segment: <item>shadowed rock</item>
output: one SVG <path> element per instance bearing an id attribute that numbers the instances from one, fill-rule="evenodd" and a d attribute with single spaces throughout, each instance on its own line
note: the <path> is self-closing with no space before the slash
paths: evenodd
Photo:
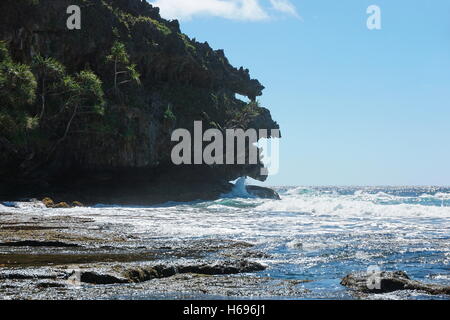
<path id="1" fill-rule="evenodd" d="M 83 283 L 102 285 L 117 284 L 129 283 L 129 280 L 117 277 L 113 275 L 107 274 L 102 274 L 95 272 L 89 271 L 85 271 L 80 273 L 80 276 L 79 281 Z"/>
<path id="2" fill-rule="evenodd" d="M 221 264 L 209 265 L 188 266 L 178 267 L 178 273 L 191 273 L 209 275 L 218 275 L 235 274 L 253 272 L 265 270 L 264 266 L 258 263 L 252 262 L 245 260 L 234 262 L 225 262 Z"/>
<path id="3" fill-rule="evenodd" d="M 51 271 L 45 270 L 29 270 L 25 269 L 21 270 L 17 270 L 11 269 L 13 270 L 7 270 L 0 273 L 0 280 L 56 280 L 64 276 L 64 274 L 60 272 Z"/>
<path id="4" fill-rule="evenodd" d="M 225 275 L 254 272 L 265 270 L 264 266 L 258 263 L 241 260 L 242 261 L 230 262 L 226 262 L 210 265 L 206 264 L 181 266 L 167 266 L 163 265 L 135 267 L 124 270 L 121 275 L 114 273 L 108 273 L 104 274 L 94 271 L 81 271 L 79 275 L 79 281 L 84 283 L 104 285 L 109 284 L 134 283 L 139 283 L 149 281 L 153 279 L 159 279 L 171 277 L 180 274 L 186 274 L 188 273 L 204 275 Z"/>
<path id="5" fill-rule="evenodd" d="M 79 245 L 75 244 L 65 243 L 57 241 L 35 241 L 29 240 L 31 241 L 24 241 L 10 242 L 0 243 L 0 247 L 52 247 L 65 248 L 69 248 L 80 247 Z"/>
<path id="6" fill-rule="evenodd" d="M 406 273 L 402 271 L 396 271 L 394 272 L 382 272 L 374 274 L 361 273 L 348 275 L 341 281 L 341 285 L 345 286 L 361 293 L 385 293 L 402 290 L 412 290 L 423 291 L 429 294 L 436 295 L 450 295 L 450 286 L 445 286 L 441 285 L 424 283 L 410 279 Z"/>
<path id="7" fill-rule="evenodd" d="M 124 272 L 124 276 L 134 282 L 142 282 L 157 278 L 164 278 L 173 276 L 177 274 L 184 274 L 189 273 L 207 275 L 226 275 L 262 271 L 266 269 L 263 265 L 245 260 L 241 260 L 234 262 L 225 262 L 211 265 L 205 264 L 200 265 L 172 266 L 167 267 L 162 265 L 151 267 L 145 267 L 130 269 Z"/>
<path id="8" fill-rule="evenodd" d="M 281 200 L 281 199 L 278 193 L 272 189 L 264 187 L 249 185 L 250 186 L 246 186 L 247 192 L 252 195 L 259 198 L 268 199 Z"/>

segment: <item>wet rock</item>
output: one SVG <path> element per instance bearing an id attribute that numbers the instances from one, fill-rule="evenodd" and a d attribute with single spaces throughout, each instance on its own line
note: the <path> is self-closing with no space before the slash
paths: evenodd
<path id="1" fill-rule="evenodd" d="M 70 208 L 73 207 L 68 204 L 69 203 L 63 202 L 55 203 L 51 198 L 47 197 L 43 199 L 42 202 L 47 208 Z"/>
<path id="2" fill-rule="evenodd" d="M 61 280 L 51 281 L 40 281 L 49 285 L 44 284 L 41 288 L 39 282 L 16 285 L 16 283 L 7 283 L 0 285 L 1 295 L 22 299 L 70 300 L 90 300 L 107 299 L 111 300 L 122 299 L 191 299 L 195 298 L 206 299 L 214 299 L 218 297 L 246 299 L 252 298 L 269 299 L 276 297 L 291 299 L 298 299 L 307 295 L 307 290 L 298 281 L 274 279 L 257 276 L 208 276 L 192 274 L 182 274 L 171 277 L 155 279 L 151 281 L 139 283 L 130 283 L 123 285 L 111 285 L 106 287 L 99 285 L 89 285 L 77 286 L 76 290 L 69 284 Z M 60 283 L 61 287 L 51 287 L 53 282 Z"/>
<path id="3" fill-rule="evenodd" d="M 2 285 L 1 287 L 0 285 L 0 289 L 15 289 L 18 287 L 11 285 Z"/>
<path id="4" fill-rule="evenodd" d="M 67 203 L 65 202 L 61 202 L 59 203 L 54 205 L 52 208 L 59 209 L 57 208 L 63 209 L 67 209 L 72 207 Z"/>
<path id="5" fill-rule="evenodd" d="M 62 277 L 62 274 L 57 272 L 41 270 L 42 271 L 36 270 L 23 270 L 19 271 L 9 270 L 0 273 L 0 280 L 54 280 L 58 278 Z"/>
<path id="6" fill-rule="evenodd" d="M 51 198 L 47 197 L 43 199 L 42 198 L 42 203 L 48 208 L 53 208 L 55 204 L 53 200 Z"/>
<path id="7" fill-rule="evenodd" d="M 17 231 L 15 232 L 22 231 L 37 231 L 42 230 L 40 231 L 51 230 L 56 230 L 69 229 L 66 227 L 49 227 L 45 226 L 27 225 L 13 225 L 11 226 L 1 226 L 0 229 L 2 230 Z"/>
<path id="8" fill-rule="evenodd" d="M 80 247 L 79 245 L 75 244 L 67 243 L 56 241 L 37 241 L 32 240 L 28 241 L 24 241 L 10 242 L 0 243 L 0 247 L 48 247 L 67 248 L 71 248 Z"/>
<path id="9" fill-rule="evenodd" d="M 151 267 L 139 267 L 127 270 L 123 274 L 126 278 L 135 283 L 144 282 L 154 279 L 161 278 L 165 278 L 173 276 L 178 273 L 176 267 L 168 267 L 161 265 L 157 266 Z"/>
<path id="10" fill-rule="evenodd" d="M 213 265 L 185 266 L 178 269 L 180 273 L 191 273 L 209 275 L 218 275 L 235 274 L 262 271 L 267 268 L 261 264 L 254 262 L 252 262 L 245 260 L 235 262 L 223 262 Z"/>
<path id="11" fill-rule="evenodd" d="M 268 254 L 263 252 L 257 251 L 252 251 L 234 250 L 234 251 L 222 253 L 223 256 L 235 259 L 267 259 L 272 257 Z"/>
<path id="12" fill-rule="evenodd" d="M 68 279 L 71 278 L 76 277 L 80 282 L 85 283 L 99 285 L 120 284 L 127 283 L 130 281 L 128 280 L 114 275 L 108 274 L 102 274 L 97 272 L 91 271 L 82 271 L 78 274 L 75 272 L 72 273 Z"/>
<path id="13" fill-rule="evenodd" d="M 83 203 L 82 203 L 78 201 L 74 201 L 70 204 L 66 203 L 68 202 L 63 202 L 55 203 L 51 198 L 47 197 L 43 199 L 42 202 L 47 208 L 63 208 L 84 207 Z"/>
<path id="14" fill-rule="evenodd" d="M 72 207 L 84 207 L 84 206 L 81 202 L 77 201 L 73 201 L 72 203 Z"/>
<path id="15" fill-rule="evenodd" d="M 154 279 L 171 277 L 178 274 L 186 274 L 188 273 L 204 275 L 229 275 L 234 274 L 255 272 L 264 270 L 267 268 L 259 263 L 242 260 L 241 261 L 229 262 L 223 262 L 209 265 L 207 264 L 194 265 L 178 266 L 168 266 L 160 265 L 148 267 L 140 267 L 129 269 L 123 272 L 123 276 L 133 282 L 145 282 Z"/>
<path id="16" fill-rule="evenodd" d="M 39 283 L 35 286 L 39 289 L 57 288 L 65 288 L 66 286 L 65 284 L 57 282 L 42 282 L 40 283 Z"/>
<path id="17" fill-rule="evenodd" d="M 277 192 L 272 189 L 258 186 L 247 185 L 246 188 L 248 193 L 256 197 L 266 199 L 281 200 L 281 198 Z"/>
<path id="18" fill-rule="evenodd" d="M 361 293 L 385 293 L 402 290 L 413 290 L 422 291 L 434 295 L 450 295 L 450 286 L 423 283 L 419 281 L 411 280 L 405 272 L 401 271 L 397 271 L 393 272 L 381 272 L 373 274 L 364 273 L 352 274 L 348 275 L 341 281 L 341 285 L 345 286 Z"/>

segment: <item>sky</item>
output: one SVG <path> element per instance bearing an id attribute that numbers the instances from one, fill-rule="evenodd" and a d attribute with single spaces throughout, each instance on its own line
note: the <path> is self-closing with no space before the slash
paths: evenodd
<path id="1" fill-rule="evenodd" d="M 270 109 L 273 117 L 281 125 L 280 169 L 278 174 L 269 178 L 266 185 L 358 185 L 363 186 L 380 185 L 450 185 L 450 0 L 369 0 L 155 0 L 150 2 L 160 6 L 163 17 L 179 19 L 183 32 L 200 41 L 207 41 L 215 49 L 223 49 L 233 66 L 249 68 L 252 77 L 258 79 L 266 88 L 260 100 L 261 104 Z M 381 11 L 381 30 L 369 30 L 367 26 L 367 7 L 377 5 Z"/>

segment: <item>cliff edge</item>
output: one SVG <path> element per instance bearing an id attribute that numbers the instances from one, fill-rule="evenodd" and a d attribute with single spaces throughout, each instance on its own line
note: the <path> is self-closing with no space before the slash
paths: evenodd
<path id="1" fill-rule="evenodd" d="M 192 131 L 194 121 L 203 121 L 204 130 L 215 127 L 222 131 L 229 128 L 279 129 L 278 124 L 272 120 L 269 110 L 260 106 L 256 99 L 265 88 L 256 80 L 251 78 L 248 70 L 231 66 L 222 50 L 214 50 L 206 43 L 200 43 L 182 33 L 178 21 L 169 21 L 162 19 L 157 8 L 141 0 L 4 0 L 0 4 L 3 19 L 0 23 L 0 198 L 58 196 L 88 201 L 129 202 L 207 199 L 216 197 L 230 188 L 229 181 L 245 175 L 263 181 L 266 177 L 260 175 L 261 164 L 255 165 L 173 166 L 170 157 L 173 144 L 169 141 L 174 128 L 186 128 Z M 77 5 L 81 10 L 81 30 L 67 29 L 67 7 Z M 236 98 L 236 93 L 248 97 L 250 102 L 244 102 Z"/>

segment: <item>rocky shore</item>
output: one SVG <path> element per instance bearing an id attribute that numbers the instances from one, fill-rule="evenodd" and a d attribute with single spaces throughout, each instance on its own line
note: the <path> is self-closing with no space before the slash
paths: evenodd
<path id="1" fill-rule="evenodd" d="M 64 209 L 60 207 L 48 210 L 41 201 L 26 204 L 33 207 L 29 210 L 0 212 L 0 298 L 5 299 L 138 299 L 247 298 L 254 297 L 279 299 L 283 298 L 296 299 L 308 298 L 314 281 L 310 279 L 294 280 L 275 278 L 271 276 L 271 267 L 263 261 L 273 258 L 257 248 L 253 243 L 235 240 L 193 239 L 187 241 L 158 238 L 157 234 L 137 233 L 128 228 L 127 223 L 95 219 L 95 212 L 88 217 L 83 214 L 83 208 Z M 416 281 L 403 272 L 381 272 L 376 275 L 379 287 L 370 287 L 374 274 L 358 273 L 346 275 L 341 282 L 342 288 L 347 287 L 350 295 L 357 299 L 373 299 L 379 294 L 394 292 L 419 292 L 429 295 L 443 296 L 450 295 L 450 287 Z M 50 205 L 49 198 L 44 203 Z"/>
<path id="2" fill-rule="evenodd" d="M 4 299 L 93 299 L 124 298 L 131 299 L 213 297 L 223 296 L 234 297 L 301 297 L 305 292 L 301 285 L 303 281 L 280 280 L 272 279 L 265 270 L 267 266 L 256 260 L 266 257 L 264 253 L 255 250 L 253 244 L 245 242 L 216 240 L 168 241 L 156 240 L 130 233 L 126 227 L 119 223 L 100 223 L 76 214 L 70 210 L 65 214 L 60 213 L 65 211 L 60 209 L 56 215 L 44 215 L 37 213 L 44 204 L 36 202 L 36 213 L 18 214 L 0 212 L 0 297 Z"/>
<path id="3" fill-rule="evenodd" d="M 394 272 L 381 272 L 369 274 L 367 273 L 357 273 L 348 275 L 342 280 L 341 284 L 353 290 L 357 296 L 363 297 L 367 297 L 368 294 L 378 294 L 410 290 L 423 292 L 432 295 L 450 295 L 450 286 L 439 285 L 435 284 L 425 283 L 411 279 L 404 271 L 396 271 Z"/>

